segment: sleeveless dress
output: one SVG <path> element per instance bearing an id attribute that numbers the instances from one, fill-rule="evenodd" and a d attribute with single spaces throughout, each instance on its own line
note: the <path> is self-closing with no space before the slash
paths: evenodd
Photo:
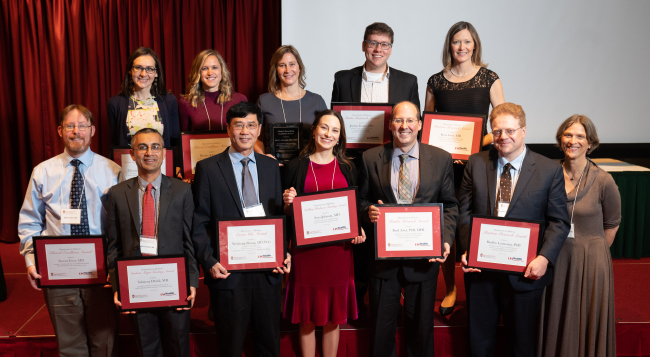
<path id="1" fill-rule="evenodd" d="M 329 322 L 340 325 L 346 323 L 348 318 L 357 319 L 358 316 L 354 284 L 354 270 L 351 243 L 347 241 L 314 247 L 296 247 L 292 249 L 292 267 L 286 290 L 285 307 L 282 316 L 294 323 L 314 324 L 318 326 L 323 326 Z M 336 159 L 330 163 L 322 165 L 311 162 L 305 182 L 304 193 L 349 187 Z"/>

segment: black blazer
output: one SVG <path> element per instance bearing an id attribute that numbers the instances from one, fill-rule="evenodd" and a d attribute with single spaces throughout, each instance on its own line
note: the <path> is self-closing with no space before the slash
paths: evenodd
<path id="1" fill-rule="evenodd" d="M 349 70 L 343 70 L 336 73 L 333 88 L 331 102 L 361 102 L 361 92 L 363 67 L 360 66 Z M 420 108 L 417 78 L 417 76 L 389 67 L 389 102 L 394 104 L 404 101 L 410 101 Z"/>
<path id="2" fill-rule="evenodd" d="M 109 99 L 107 106 L 110 132 L 110 142 L 112 146 L 130 146 L 130 142 L 129 131 L 126 125 L 126 121 L 128 110 L 129 98 L 119 94 Z M 154 98 L 158 105 L 160 115 L 164 128 L 163 132 L 164 146 L 169 147 L 176 145 L 176 141 L 180 139 L 180 126 L 178 112 L 178 106 L 176 98 L 172 93 L 155 96 Z"/>
<path id="3" fill-rule="evenodd" d="M 198 263 L 204 268 L 204 284 L 214 286 L 218 289 L 230 290 L 236 287 L 243 273 L 232 273 L 227 279 L 213 279 L 209 273 L 210 268 L 219 262 L 219 252 L 218 221 L 223 219 L 245 217 L 243 210 L 234 172 L 227 148 L 224 152 L 198 162 L 196 167 L 193 187 L 195 208 L 193 222 L 193 231 L 192 236 Z M 259 197 L 267 216 L 284 215 L 280 173 L 278 162 L 274 159 L 255 153 L 258 175 Z M 283 275 L 269 272 L 266 277 L 272 285 L 280 282 Z M 285 233 L 285 246 L 288 246 L 287 235 Z"/>
<path id="4" fill-rule="evenodd" d="M 544 276 L 538 280 L 527 279 L 522 276 L 510 275 L 509 280 L 516 291 L 528 291 L 542 288 L 553 281 L 553 266 L 570 230 L 569 216 L 566 206 L 566 194 L 562 166 L 557 162 L 535 153 L 528 148 L 527 150 L 509 207 L 505 217 L 543 221 L 543 236 L 538 245 L 538 252 L 549 260 L 550 264 Z M 460 208 L 459 237 L 460 249 L 466 251 L 468 243 L 470 214 L 493 215 L 496 196 L 498 151 L 494 149 L 471 155 L 467 164 L 460 190 Z"/>
<path id="5" fill-rule="evenodd" d="M 391 171 L 393 148 L 393 143 L 387 143 L 382 146 L 367 150 L 363 155 L 363 163 L 359 180 L 360 184 L 359 197 L 360 213 L 369 246 L 369 271 L 371 275 L 384 279 L 388 279 L 396 275 L 401 264 L 406 280 L 412 282 L 418 282 L 432 279 L 436 277 L 439 264 L 429 263 L 427 259 L 407 260 L 375 260 L 374 224 L 370 223 L 368 212 L 369 206 L 376 204 L 379 199 L 385 204 L 396 204 L 397 200 L 391 187 Z M 454 238 L 458 213 L 458 204 L 455 195 L 452 159 L 449 153 L 441 149 L 419 142 L 419 185 L 415 196 L 414 203 L 442 203 L 444 218 L 444 241 L 451 246 Z"/>
<path id="6" fill-rule="evenodd" d="M 191 231 L 194 207 L 191 186 L 175 178 L 162 175 L 158 219 L 158 255 L 184 254 L 188 261 L 190 281 L 190 287 L 198 287 L 199 274 L 191 238 Z M 115 259 L 119 257 L 141 257 L 140 246 L 140 236 L 141 218 L 139 211 L 138 178 L 134 177 L 118 184 L 111 188 L 108 201 L 107 248 L 107 254 L 108 266 L 113 290 L 117 291 Z"/>

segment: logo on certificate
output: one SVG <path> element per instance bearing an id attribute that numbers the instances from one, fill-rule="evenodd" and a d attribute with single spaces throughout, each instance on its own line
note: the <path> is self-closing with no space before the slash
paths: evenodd
<path id="1" fill-rule="evenodd" d="M 341 227 L 337 227 L 333 228 L 334 231 L 341 230 L 346 230 L 349 228 L 346 226 L 339 226 Z"/>
<path id="2" fill-rule="evenodd" d="M 523 261 L 523 259 L 519 257 L 508 257 L 508 260 L 517 261 Z"/>

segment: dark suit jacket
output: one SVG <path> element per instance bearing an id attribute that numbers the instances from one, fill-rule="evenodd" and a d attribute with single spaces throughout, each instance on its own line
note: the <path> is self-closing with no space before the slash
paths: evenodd
<path id="1" fill-rule="evenodd" d="M 538 245 L 538 253 L 548 259 L 550 263 L 544 276 L 537 281 L 514 275 L 509 276 L 513 288 L 518 291 L 528 291 L 541 288 L 551 283 L 553 278 L 553 266 L 570 230 L 570 225 L 566 202 L 566 194 L 562 166 L 557 162 L 535 153 L 528 148 L 527 150 L 509 207 L 505 217 L 543 221 L 543 238 Z M 459 237 L 460 249 L 466 250 L 468 245 L 470 214 L 494 215 L 497 181 L 497 169 L 498 151 L 494 149 L 471 155 L 467 164 L 460 190 L 460 206 Z"/>
<path id="2" fill-rule="evenodd" d="M 199 274 L 191 238 L 191 233 L 194 205 L 192 195 L 191 186 L 175 178 L 163 175 L 161 180 L 158 225 L 158 255 L 165 255 L 184 254 L 188 261 L 190 281 L 190 287 L 198 287 Z M 114 291 L 117 290 L 115 265 L 115 259 L 119 257 L 136 257 L 141 256 L 140 247 L 140 235 L 141 217 L 139 213 L 138 178 L 136 177 L 111 187 L 108 203 L 107 250 L 109 272 Z"/>
<path id="3" fill-rule="evenodd" d="M 397 200 L 391 187 L 391 165 L 393 150 L 393 143 L 387 143 L 382 146 L 367 150 L 363 155 L 363 164 L 360 175 L 359 205 L 361 218 L 364 223 L 369 248 L 369 274 L 387 280 L 397 274 L 400 265 L 402 265 L 405 277 L 409 282 L 418 282 L 436 278 L 439 264 L 429 263 L 427 259 L 407 260 L 375 260 L 374 226 L 369 221 L 368 210 L 370 205 L 375 205 L 379 199 L 385 204 L 396 204 Z M 419 142 L 420 153 L 419 168 L 419 185 L 415 196 L 414 203 L 443 203 L 444 225 L 444 241 L 449 244 L 453 243 L 458 215 L 458 204 L 455 196 L 453 170 L 451 155 L 444 150 Z"/>
<path id="4" fill-rule="evenodd" d="M 334 82 L 331 102 L 361 102 L 362 79 L 363 67 L 360 66 L 349 70 L 343 70 L 336 73 Z M 402 101 L 409 101 L 415 104 L 420 108 L 419 94 L 418 91 L 417 77 L 411 74 L 390 67 L 389 70 L 389 102 L 395 104 Z"/>
<path id="5" fill-rule="evenodd" d="M 239 282 L 242 273 L 232 273 L 227 279 L 213 279 L 208 271 L 219 261 L 219 252 L 218 221 L 230 218 L 236 218 L 245 217 L 243 210 L 234 172 L 227 148 L 224 152 L 198 162 L 196 167 L 194 181 L 194 198 L 195 206 L 192 235 L 198 262 L 204 269 L 204 281 L 206 285 L 214 286 L 218 289 L 230 290 L 236 287 Z M 267 216 L 284 215 L 280 174 L 279 166 L 277 161 L 266 156 L 255 153 L 256 164 L 258 173 L 259 197 Z M 280 282 L 283 275 L 269 272 L 266 277 L 272 285 Z M 289 247 L 286 239 L 285 246 Z"/>

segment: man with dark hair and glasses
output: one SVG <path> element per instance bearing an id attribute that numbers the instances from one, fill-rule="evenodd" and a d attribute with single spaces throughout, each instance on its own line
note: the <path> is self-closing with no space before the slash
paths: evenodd
<path id="1" fill-rule="evenodd" d="M 32 236 L 102 235 L 106 229 L 106 202 L 109 190 L 119 181 L 121 169 L 116 163 L 92 152 L 90 145 L 96 130 L 92 113 L 82 105 L 71 104 L 60 113 L 58 131 L 65 147 L 64 152 L 36 166 L 33 170 L 19 217 L 18 227 L 21 254 L 25 257 L 29 283 L 38 291 L 37 280 L 42 278 L 35 266 Z M 44 297 L 56 336 L 60 356 L 117 356 L 118 316 L 112 304 L 112 294 L 110 289 L 103 287 L 81 288 L 42 288 Z"/>
<path id="2" fill-rule="evenodd" d="M 240 102 L 229 109 L 226 115 L 227 129 L 231 143 L 230 147 L 218 155 L 199 161 L 196 167 L 194 181 L 194 197 L 195 207 L 193 227 L 193 238 L 197 260 L 203 268 L 205 277 L 204 282 L 208 287 L 214 311 L 215 324 L 218 340 L 219 355 L 223 357 L 238 357 L 242 355 L 244 340 L 249 323 L 253 331 L 256 356 L 280 356 L 281 280 L 290 270 L 290 256 L 288 252 L 283 267 L 278 267 L 271 272 L 260 271 L 248 272 L 228 272 L 220 262 L 219 250 L 220 238 L 217 230 L 218 220 L 241 217 L 258 217 L 284 215 L 280 171 L 277 160 L 254 152 L 253 148 L 260 134 L 262 113 L 257 105 L 247 102 Z"/>
<path id="3" fill-rule="evenodd" d="M 394 32 L 386 23 L 376 22 L 366 28 L 362 45 L 362 50 L 365 55 L 365 63 L 361 66 L 348 70 L 343 70 L 336 73 L 333 88 L 331 102 L 357 102 L 380 103 L 397 103 L 403 101 L 410 101 L 420 108 L 417 77 L 411 74 L 389 67 L 387 62 L 392 52 L 394 40 Z"/>
<path id="4" fill-rule="evenodd" d="M 544 289 L 553 279 L 553 267 L 569 232 L 569 218 L 566 206 L 567 199 L 562 166 L 558 162 L 532 152 L 524 143 L 526 132 L 526 116 L 521 106 L 511 103 L 504 103 L 494 108 L 489 118 L 494 140 L 494 149 L 471 155 L 467 164 L 460 190 L 459 249 L 465 252 L 461 260 L 466 288 L 469 332 L 467 356 L 493 356 L 496 340 L 496 328 L 501 315 L 508 335 L 507 356 L 535 356 L 535 332 Z M 467 267 L 467 253 L 470 218 L 474 215 L 490 215 L 509 218 L 542 221 L 543 236 L 538 242 L 536 258 L 529 263 L 523 276 L 498 272 L 482 271 Z"/>

